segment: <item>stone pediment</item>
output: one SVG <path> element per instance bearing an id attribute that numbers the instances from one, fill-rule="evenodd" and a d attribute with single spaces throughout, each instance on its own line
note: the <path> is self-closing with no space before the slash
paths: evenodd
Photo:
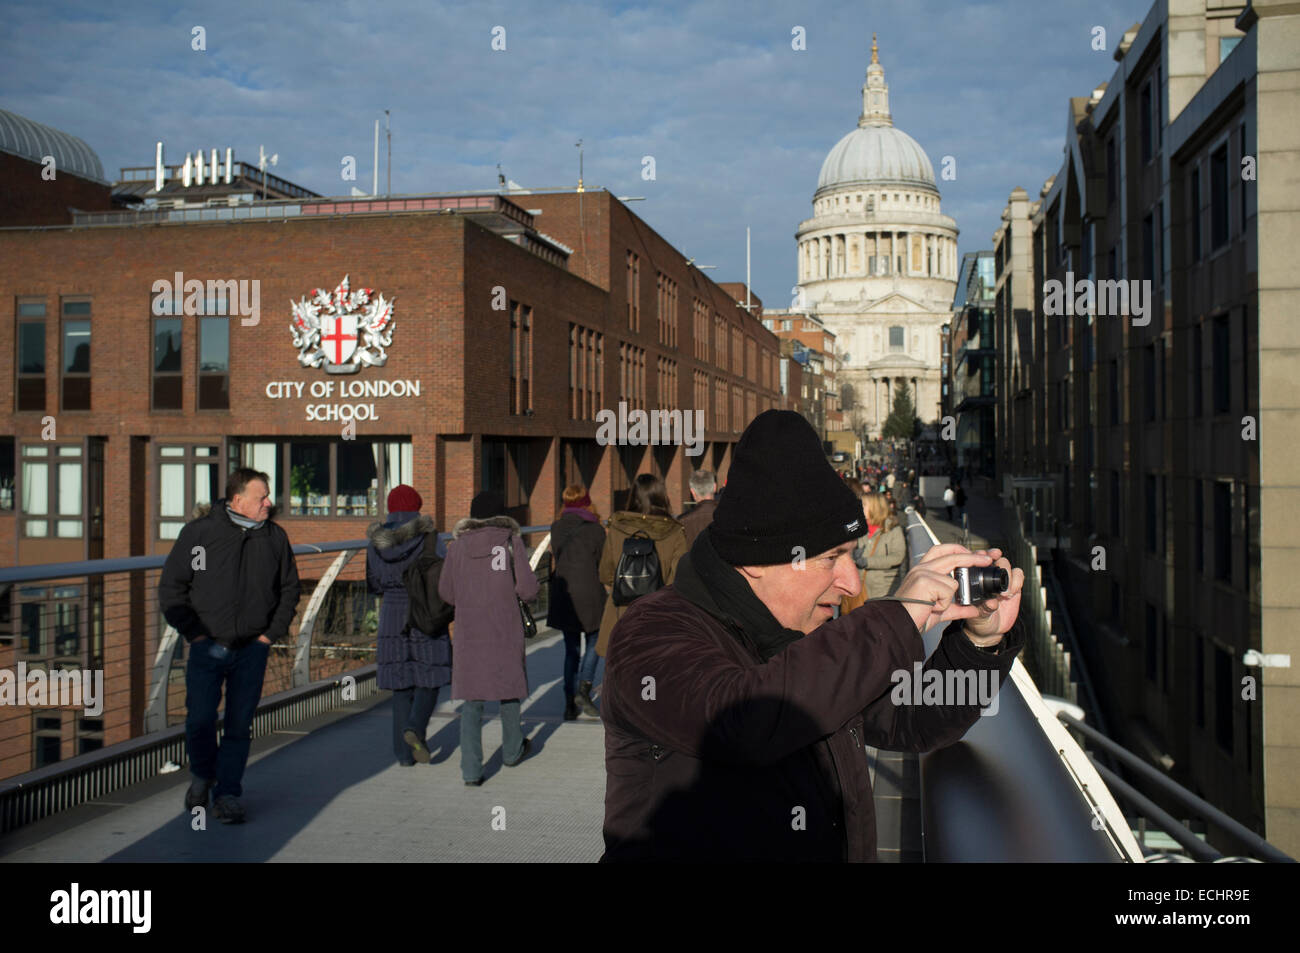
<path id="1" fill-rule="evenodd" d="M 869 315 L 874 313 L 897 314 L 934 314 L 933 310 L 914 298 L 900 292 L 894 292 L 866 305 L 862 313 Z"/>

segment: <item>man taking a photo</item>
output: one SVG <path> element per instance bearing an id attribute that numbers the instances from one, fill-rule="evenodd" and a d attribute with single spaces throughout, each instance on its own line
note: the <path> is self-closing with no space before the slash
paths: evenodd
<path id="1" fill-rule="evenodd" d="M 1024 576 L 996 551 L 973 553 L 956 544 L 935 546 L 901 582 L 892 601 L 874 600 L 832 622 L 841 598 L 856 595 L 861 583 L 852 559 L 854 540 L 867 532 L 861 504 L 826 463 L 816 433 L 797 413 L 769 410 L 752 421 L 736 447 L 728 485 L 711 523 L 680 563 L 673 585 L 637 600 L 611 632 L 605 687 L 607 785 L 603 860 L 739 860 L 875 861 L 875 818 L 865 744 L 893 750 L 926 751 L 958 741 L 979 716 L 979 704 L 899 705 L 891 701 L 892 674 L 925 659 L 921 633 L 936 623 L 950 621 L 925 670 L 996 671 L 1002 683 L 1025 639 L 1017 618 Z M 978 606 L 953 605 L 955 568 L 995 565 L 1009 572 L 1007 592 Z"/>

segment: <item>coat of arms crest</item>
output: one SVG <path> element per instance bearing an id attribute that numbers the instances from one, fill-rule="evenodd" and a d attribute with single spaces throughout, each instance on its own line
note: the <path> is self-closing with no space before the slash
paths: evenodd
<path id="1" fill-rule="evenodd" d="M 318 287 L 310 297 L 291 304 L 293 315 L 291 327 L 294 345 L 299 348 L 299 362 L 306 367 L 323 367 L 328 374 L 355 374 L 362 365 L 382 367 L 387 361 L 386 348 L 391 345 L 393 325 L 393 302 L 367 288 L 352 292 L 346 275 L 331 295 Z"/>

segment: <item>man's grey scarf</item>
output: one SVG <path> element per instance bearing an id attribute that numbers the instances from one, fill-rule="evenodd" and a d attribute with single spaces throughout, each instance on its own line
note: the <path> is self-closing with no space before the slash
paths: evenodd
<path id="1" fill-rule="evenodd" d="M 245 530 L 260 528 L 266 522 L 265 520 L 259 521 L 250 519 L 239 514 L 233 510 L 227 501 L 226 505 L 227 513 L 231 521 Z"/>

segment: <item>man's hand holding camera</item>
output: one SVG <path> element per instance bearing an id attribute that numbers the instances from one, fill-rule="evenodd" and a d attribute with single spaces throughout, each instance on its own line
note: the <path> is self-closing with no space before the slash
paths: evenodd
<path id="1" fill-rule="evenodd" d="M 984 648 L 998 645 L 1017 619 L 1024 580 L 1024 571 L 1012 568 L 999 549 L 971 551 L 956 543 L 933 546 L 902 581 L 895 594 L 903 603 L 920 632 L 936 624 L 954 619 L 963 619 L 965 632 L 975 646 Z"/>

